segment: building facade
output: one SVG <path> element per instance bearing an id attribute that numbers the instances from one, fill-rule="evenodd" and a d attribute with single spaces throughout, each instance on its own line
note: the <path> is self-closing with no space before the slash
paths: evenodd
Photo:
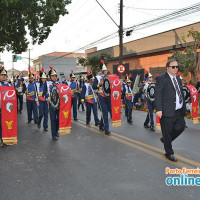
<path id="1" fill-rule="evenodd" d="M 182 42 L 181 37 L 184 33 L 186 36 L 193 26 L 194 30 L 200 30 L 200 23 L 196 23 L 161 33 L 143 38 L 126 43 L 123 46 L 123 63 L 127 69 L 122 75 L 128 74 L 132 74 L 133 78 L 134 78 L 136 74 L 141 74 L 143 80 L 146 71 L 148 71 L 154 75 L 154 78 L 158 74 L 163 74 L 166 70 L 165 66 L 168 59 L 172 56 L 171 51 L 174 50 L 181 50 L 186 46 Z M 112 74 L 119 74 L 117 70 L 117 66 L 119 65 L 119 46 L 114 46 L 109 48 L 98 51 L 94 48 L 88 53 L 88 57 L 95 56 L 101 54 L 102 52 L 110 54 L 114 58 L 108 61 L 108 71 Z M 189 81 L 191 76 L 189 75 L 183 78 Z M 193 38 L 189 38 L 186 42 L 191 42 Z M 200 79 L 200 72 L 198 72 L 198 76 Z"/>
<path id="2" fill-rule="evenodd" d="M 43 66 L 43 69 L 44 67 L 46 73 L 48 73 L 50 69 L 49 66 L 53 66 L 56 71 L 57 71 L 58 77 L 60 81 L 64 80 L 64 79 L 69 77 L 69 75 L 71 72 L 72 69 L 74 73 L 79 72 L 83 72 L 85 71 L 84 67 L 80 66 L 78 63 L 78 57 L 86 57 L 86 54 L 84 53 L 79 53 L 61 52 L 54 52 L 52 53 L 46 54 L 38 57 L 38 58 L 33 61 L 33 68 L 35 72 L 39 72 Z"/>

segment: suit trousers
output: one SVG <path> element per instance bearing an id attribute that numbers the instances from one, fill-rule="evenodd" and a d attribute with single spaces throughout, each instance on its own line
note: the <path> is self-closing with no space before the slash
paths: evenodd
<path id="1" fill-rule="evenodd" d="M 173 116 L 171 117 L 161 117 L 160 121 L 163 138 L 164 146 L 165 152 L 166 150 L 166 155 L 174 154 L 174 152 L 172 148 L 172 141 L 173 141 L 184 131 L 185 127 L 185 122 L 183 114 L 182 115 L 181 110 L 176 110 Z"/>

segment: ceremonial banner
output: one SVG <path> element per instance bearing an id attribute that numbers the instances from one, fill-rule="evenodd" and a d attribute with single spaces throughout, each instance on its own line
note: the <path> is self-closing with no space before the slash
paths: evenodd
<path id="1" fill-rule="evenodd" d="M 108 75 L 110 81 L 111 97 L 112 116 L 112 126 L 114 127 L 118 127 L 122 125 L 121 118 L 121 82 L 118 76 L 119 75 Z"/>
<path id="2" fill-rule="evenodd" d="M 2 131 L 2 135 L 3 143 L 10 145 L 17 144 L 17 103 L 16 92 L 14 86 L 10 87 L 11 86 L 2 86 L 0 87 L 1 99 L 1 117 Z"/>
<path id="3" fill-rule="evenodd" d="M 70 134 L 71 130 L 71 91 L 70 87 L 64 84 L 60 85 L 56 85 L 59 91 L 60 102 L 59 109 L 59 135 L 63 135 Z"/>
<path id="4" fill-rule="evenodd" d="M 188 85 L 187 87 L 189 88 L 191 95 L 192 111 L 191 116 L 192 114 L 193 124 L 197 124 L 199 123 L 198 118 L 198 93 L 196 88 L 192 85 Z"/>

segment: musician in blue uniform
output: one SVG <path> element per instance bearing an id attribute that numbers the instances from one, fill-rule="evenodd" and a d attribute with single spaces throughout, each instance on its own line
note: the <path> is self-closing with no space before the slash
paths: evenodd
<path id="1" fill-rule="evenodd" d="M 100 107 L 100 109 L 102 113 L 101 120 L 99 128 L 100 131 L 105 131 L 106 136 L 107 135 L 110 135 L 109 126 L 108 116 L 108 112 L 112 113 L 111 112 L 111 97 L 106 97 L 103 92 L 103 79 L 106 74 L 107 76 L 107 68 L 103 60 L 102 59 L 100 67 L 101 69 L 101 74 L 100 74 L 96 76 L 94 81 L 93 86 L 94 91 L 98 91 L 98 99 Z"/>
<path id="2" fill-rule="evenodd" d="M 43 124 L 44 131 L 48 131 L 48 103 L 45 97 L 45 95 L 43 95 L 44 88 L 47 78 L 45 71 L 44 73 L 44 68 L 42 68 L 40 72 L 40 82 L 38 83 L 36 83 L 38 95 L 39 105 L 39 110 L 38 127 L 40 130 L 41 126 L 41 122 L 43 117 L 44 117 Z"/>
<path id="3" fill-rule="evenodd" d="M 133 123 L 132 118 L 133 102 L 134 97 L 133 96 L 133 92 L 131 86 L 131 82 L 132 82 L 128 76 L 127 77 L 127 84 L 123 86 L 122 97 L 123 101 L 124 99 L 125 105 L 126 105 L 128 110 L 127 115 L 127 122 L 132 125 Z"/>
<path id="4" fill-rule="evenodd" d="M 36 86 L 36 82 L 34 80 L 34 76 L 31 72 L 29 75 L 29 82 L 26 82 L 25 85 L 23 92 L 25 91 L 26 97 L 28 119 L 28 124 L 30 124 L 32 120 L 33 120 L 36 125 L 38 122 L 38 111 L 37 106 L 38 108 L 38 99 Z M 32 115 L 33 113 L 33 117 L 32 119 Z"/>
<path id="5" fill-rule="evenodd" d="M 59 132 L 58 134 L 59 128 L 59 109 L 54 109 L 51 104 L 50 102 L 49 105 L 49 110 L 50 114 L 51 128 L 52 136 L 52 140 L 57 141 L 59 136 Z M 54 68 L 50 66 L 50 68 L 51 70 L 49 71 L 50 81 L 46 81 L 45 85 L 44 83 L 43 97 L 50 99 L 50 96 L 52 88 L 54 85 L 58 85 L 60 83 L 58 82 L 57 81 L 57 74 L 55 69 L 52 69 Z"/>
<path id="6" fill-rule="evenodd" d="M 7 72 L 4 68 L 3 66 L 2 69 L 0 71 L 0 86 L 12 86 L 11 84 L 7 82 Z M 1 116 L 1 98 L 0 101 L 0 144 L 2 148 L 8 147 L 7 146 L 7 145 L 3 143 L 2 136 L 2 131 Z"/>
<path id="7" fill-rule="evenodd" d="M 127 84 L 127 79 L 128 75 L 127 73 L 122 84 L 122 91 L 123 93 L 123 89 Z M 124 101 L 125 107 L 125 115 L 127 118 L 128 114 L 128 108 L 125 102 Z M 124 100 L 123 98 L 122 100 Z"/>
<path id="8" fill-rule="evenodd" d="M 97 101 L 94 90 L 93 90 L 92 86 L 94 82 L 94 77 L 90 71 L 89 75 L 87 75 L 88 82 L 84 84 L 83 89 L 82 87 L 81 98 L 81 99 L 82 104 L 85 100 L 86 104 L 86 124 L 89 125 L 90 125 L 91 117 L 91 108 L 93 111 L 95 123 L 95 126 L 98 126 L 99 124 L 99 122 L 97 110 Z"/>
<path id="9" fill-rule="evenodd" d="M 72 101 L 73 113 L 73 117 L 75 121 L 79 120 L 77 118 L 77 84 L 75 80 L 75 76 L 73 72 L 73 71 L 72 69 L 70 76 L 70 81 L 67 82 L 67 84 L 70 88 L 72 93 Z"/>
<path id="10" fill-rule="evenodd" d="M 81 101 L 81 95 L 82 89 L 85 83 L 84 81 L 84 77 L 81 75 L 80 74 L 78 85 L 78 111 L 81 105 L 82 109 L 82 111 L 85 111 L 84 106 L 84 105 Z"/>
<path id="11" fill-rule="evenodd" d="M 17 79 L 16 83 L 15 81 L 14 84 L 16 90 L 17 98 L 18 113 L 22 114 L 21 113 L 23 109 L 23 96 L 24 92 L 23 94 L 24 82 L 23 84 L 24 79 L 19 76 L 21 75 L 19 75 L 16 77 Z"/>
<path id="12" fill-rule="evenodd" d="M 145 76 L 146 81 L 144 85 L 144 88 L 143 88 L 146 99 L 146 102 L 148 107 L 148 111 L 146 119 L 144 123 L 144 127 L 146 128 L 150 128 L 150 132 L 151 131 L 155 132 L 154 123 L 153 115 L 154 107 L 154 102 L 150 101 L 150 100 L 147 96 L 147 90 L 149 86 L 149 84 L 153 81 L 153 77 L 151 73 L 147 72 L 147 74 Z M 149 125 L 150 123 L 150 127 Z"/>

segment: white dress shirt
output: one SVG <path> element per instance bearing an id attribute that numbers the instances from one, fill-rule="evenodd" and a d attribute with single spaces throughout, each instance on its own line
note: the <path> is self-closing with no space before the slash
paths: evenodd
<path id="1" fill-rule="evenodd" d="M 172 75 L 168 73 L 168 75 L 169 75 L 171 80 L 176 92 L 176 106 L 175 110 L 181 109 L 183 105 L 183 100 L 181 104 L 179 102 L 179 96 L 176 90 L 173 79 L 175 77 L 176 80 L 178 85 L 179 90 L 181 91 L 177 80 L 176 77 L 177 76 L 172 76 Z M 184 98 L 183 96 L 182 98 Z"/>

